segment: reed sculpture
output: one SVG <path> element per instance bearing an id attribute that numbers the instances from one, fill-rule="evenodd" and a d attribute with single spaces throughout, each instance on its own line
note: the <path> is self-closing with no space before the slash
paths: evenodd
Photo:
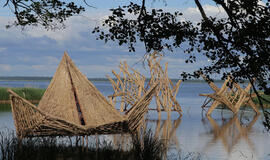
<path id="1" fill-rule="evenodd" d="M 169 112 L 173 111 L 177 111 L 181 116 L 182 114 L 182 110 L 180 105 L 176 99 L 176 97 L 178 93 L 180 85 L 182 81 L 178 80 L 176 84 L 174 85 L 168 75 L 168 62 L 165 63 L 165 66 L 163 70 L 163 68 L 160 63 L 161 63 L 162 59 L 163 56 L 159 53 L 155 51 L 149 57 L 147 61 L 148 61 L 148 65 L 151 75 L 151 77 L 147 86 L 148 86 L 149 89 L 152 85 L 158 83 L 157 89 L 155 95 L 156 104 L 158 112 L 163 111 Z"/>
<path id="2" fill-rule="evenodd" d="M 120 67 L 119 65 L 120 72 L 119 74 L 112 70 L 112 72 L 116 79 L 115 81 L 109 76 L 107 74 L 107 77 L 110 81 L 114 90 L 114 94 L 113 95 L 109 95 L 109 98 L 111 102 L 115 107 L 116 103 L 116 100 L 119 96 L 121 100 L 120 103 L 120 110 L 121 112 L 126 111 L 131 106 L 146 93 L 145 86 L 145 80 L 147 79 L 136 70 L 131 67 L 124 61 L 124 63 L 120 62 Z"/>
<path id="3" fill-rule="evenodd" d="M 157 108 L 153 109 L 154 108 L 148 108 L 151 110 L 157 110 L 158 112 L 165 111 L 169 113 L 172 111 L 177 111 L 181 116 L 182 112 L 181 107 L 176 99 L 177 94 L 179 90 L 179 87 L 181 83 L 180 79 L 175 85 L 168 76 L 168 63 L 166 63 L 164 70 L 161 65 L 162 55 L 157 52 L 153 52 L 155 53 L 150 54 L 147 60 L 148 65 L 148 69 L 151 76 L 148 83 L 144 75 L 141 74 L 136 70 L 129 66 L 128 66 L 126 62 L 120 63 L 119 68 L 121 72 L 117 73 L 112 69 L 113 76 L 114 75 L 116 80 L 113 80 L 111 77 L 107 76 L 111 83 L 114 90 L 113 94 L 109 96 L 111 102 L 115 105 L 116 103 L 116 99 L 120 97 L 121 108 L 120 109 L 121 112 L 126 111 L 131 106 L 147 92 L 153 85 L 158 84 L 154 94 L 155 99 Z"/>
<path id="4" fill-rule="evenodd" d="M 79 71 L 66 52 L 65 52 L 55 74 L 37 107 L 15 93 L 11 90 L 9 90 L 13 116 L 17 135 L 22 138 L 24 137 L 39 136 L 63 136 L 103 134 L 111 134 L 135 132 L 140 125 L 147 111 L 147 108 L 154 94 L 157 85 L 153 85 L 141 98 L 136 101 L 125 115 L 122 114 L 114 108 L 114 107 L 86 77 Z"/>
<path id="5" fill-rule="evenodd" d="M 209 85 L 214 91 L 214 93 L 210 94 L 200 94 L 200 96 L 205 96 L 212 99 L 213 100 L 212 104 L 208 110 L 206 115 L 210 115 L 216 107 L 217 108 L 220 104 L 224 104 L 227 107 L 235 114 L 238 112 L 241 106 L 248 106 L 252 107 L 254 111 L 258 114 L 259 114 L 259 112 L 256 106 L 252 100 L 253 96 L 249 93 L 251 88 L 251 84 L 249 83 L 247 87 L 243 90 L 240 85 L 234 81 L 233 80 L 231 76 L 228 76 L 227 78 L 220 89 L 212 82 L 209 80 L 204 76 L 202 76 L 207 82 Z"/>

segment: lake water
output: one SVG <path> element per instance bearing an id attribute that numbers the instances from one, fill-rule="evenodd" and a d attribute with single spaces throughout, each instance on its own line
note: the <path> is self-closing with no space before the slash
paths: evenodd
<path id="1" fill-rule="evenodd" d="M 181 118 L 176 112 L 172 112 L 169 118 L 167 118 L 167 113 L 162 113 L 160 118 L 155 111 L 149 111 L 147 118 L 147 126 L 157 135 L 166 140 L 170 147 L 170 154 L 182 153 L 185 154 L 191 153 L 195 155 L 201 156 L 202 159 L 217 160 L 223 160 L 227 159 L 232 160 L 245 160 L 270 159 L 270 132 L 267 132 L 262 124 L 262 116 L 257 116 L 251 111 L 241 111 L 238 116 L 234 116 L 230 111 L 226 110 L 216 109 L 212 114 L 211 118 L 205 117 L 205 111 L 202 111 L 201 106 L 206 98 L 198 96 L 201 93 L 212 93 L 211 89 L 205 82 L 183 82 L 180 86 L 180 88 L 177 99 L 183 110 L 183 115 Z M 25 87 L 46 88 L 50 82 L 47 81 L 0 81 L 0 87 Z M 0 130 L 9 129 L 14 131 L 14 126 L 11 111 L 0 111 Z M 97 88 L 106 96 L 113 92 L 111 85 L 108 81 L 93 81 Z M 151 103 L 150 107 L 155 107 L 155 103 Z M 216 85 L 220 86 L 221 82 Z"/>

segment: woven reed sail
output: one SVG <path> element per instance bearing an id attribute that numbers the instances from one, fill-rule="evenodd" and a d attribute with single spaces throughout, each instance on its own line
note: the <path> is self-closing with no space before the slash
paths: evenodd
<path id="1" fill-rule="evenodd" d="M 109 134 L 131 132 L 135 131 L 142 121 L 143 118 L 147 111 L 147 107 L 151 100 L 155 91 L 156 85 L 151 88 L 143 97 L 136 102 L 134 104 L 127 115 L 121 115 L 107 100 L 98 90 L 78 69 L 67 54 L 65 53 L 52 80 L 38 106 L 38 108 L 9 89 L 14 122 L 16 129 L 17 135 L 21 137 L 36 136 L 63 135 L 79 135 L 102 134 Z"/>
<path id="2" fill-rule="evenodd" d="M 239 111 L 240 107 L 246 105 L 252 107 L 254 111 L 258 114 L 259 114 L 259 112 L 256 106 L 252 101 L 252 97 L 249 93 L 251 86 L 251 84 L 247 84 L 249 85 L 244 89 L 241 88 L 239 84 L 235 83 L 229 75 L 227 78 L 220 89 L 212 82 L 207 79 L 204 75 L 201 76 L 207 81 L 209 85 L 214 91 L 214 93 L 210 94 L 200 94 L 200 96 L 205 96 L 212 99 L 213 101 L 212 105 L 211 106 L 208 110 L 206 115 L 210 115 L 214 109 L 220 105 L 220 104 L 224 104 L 235 114 Z M 232 87 L 230 87 L 226 84 L 230 83 Z"/>
<path id="3" fill-rule="evenodd" d="M 40 102 L 38 108 L 39 108 L 47 113 L 74 123 L 76 124 L 80 124 L 84 121 L 85 125 L 93 125 L 91 126 L 101 125 L 124 120 L 123 116 L 112 106 L 100 92 L 78 69 L 74 64 L 68 55 L 65 53 L 53 78 L 45 93 Z M 81 112 L 81 115 L 78 114 L 78 111 Z"/>

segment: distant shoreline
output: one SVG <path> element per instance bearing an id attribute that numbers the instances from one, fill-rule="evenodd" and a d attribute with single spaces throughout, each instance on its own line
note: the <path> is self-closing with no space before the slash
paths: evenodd
<path id="1" fill-rule="evenodd" d="M 0 77 L 0 81 L 49 81 L 53 78 L 51 77 L 37 77 L 31 76 L 27 77 L 21 76 L 16 76 L 12 77 Z M 87 78 L 91 81 L 107 81 L 105 82 L 110 81 L 106 78 Z M 195 79 L 191 80 L 186 80 L 186 82 L 205 82 L 204 80 L 200 79 Z M 175 78 L 174 79 L 170 79 L 174 82 L 178 81 L 180 79 Z M 223 80 L 213 80 L 216 82 L 223 82 Z M 147 81 L 151 78 L 146 78 L 146 82 Z M 114 77 L 113 80 L 116 80 Z"/>

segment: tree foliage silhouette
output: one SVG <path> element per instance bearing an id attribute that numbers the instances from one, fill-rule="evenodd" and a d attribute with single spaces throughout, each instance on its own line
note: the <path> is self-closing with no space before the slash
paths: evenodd
<path id="1" fill-rule="evenodd" d="M 10 9 L 16 17 L 16 19 L 13 23 L 6 26 L 8 28 L 12 26 L 19 26 L 23 27 L 33 25 L 35 26 L 40 25 L 47 29 L 56 29 L 63 28 L 64 26 L 63 22 L 68 18 L 74 15 L 82 13 L 86 9 L 82 6 L 76 4 L 76 1 L 72 2 L 68 2 L 61 0 L 5 0 L 4 8 L 5 7 L 9 7 Z"/>
<path id="2" fill-rule="evenodd" d="M 211 62 L 211 64 L 198 69 L 191 73 L 184 72 L 181 74 L 184 79 L 194 77 L 198 78 L 202 73 L 208 77 L 215 73 L 224 75 L 221 77 L 225 78 L 229 75 L 233 76 L 235 81 L 240 81 L 247 80 L 252 82 L 255 77 L 259 87 L 266 94 L 270 94 L 270 89 L 267 82 L 270 78 L 269 72 L 270 68 L 270 11 L 269 0 L 266 4 L 258 0 L 213 0 L 219 8 L 223 10 L 226 16 L 222 17 L 218 17 L 208 16 L 199 0 L 193 0 L 200 12 L 202 18 L 200 22 L 196 24 L 189 21 L 180 20 L 182 13 L 178 12 L 171 13 L 158 9 L 147 10 L 145 4 L 145 0 L 140 4 L 131 3 L 126 6 L 121 6 L 115 9 L 111 9 L 112 13 L 103 23 L 103 26 L 109 28 L 108 32 L 103 31 L 99 26 L 94 29 L 93 33 L 97 33 L 97 38 L 106 41 L 117 41 L 120 45 L 127 44 L 130 51 L 135 52 L 134 44 L 140 41 L 144 43 L 147 53 L 153 50 L 162 51 L 167 50 L 172 51 L 184 44 L 188 44 L 183 52 L 190 55 L 186 62 L 191 63 L 196 62 L 196 57 L 201 54 L 208 58 Z M 263 107 L 262 98 L 259 94 L 256 87 L 253 82 L 253 90 L 256 92 L 265 115 L 265 124 L 269 129 L 270 125 L 269 114 Z"/>

